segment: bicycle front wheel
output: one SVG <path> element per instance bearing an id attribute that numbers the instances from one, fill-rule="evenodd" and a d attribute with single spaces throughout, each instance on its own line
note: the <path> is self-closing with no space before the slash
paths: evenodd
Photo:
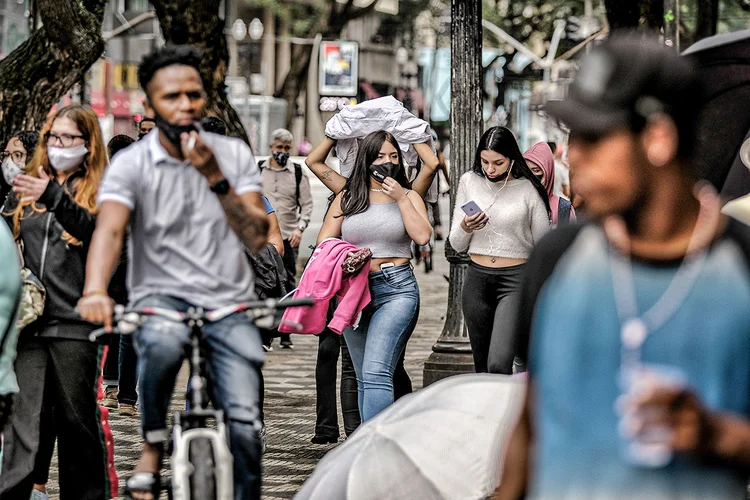
<path id="1" fill-rule="evenodd" d="M 190 461 L 193 466 L 193 472 L 190 480 L 191 494 L 190 499 L 211 500 L 217 499 L 215 471 L 215 465 L 212 447 L 210 439 L 206 438 L 197 438 L 190 443 L 189 457 Z"/>

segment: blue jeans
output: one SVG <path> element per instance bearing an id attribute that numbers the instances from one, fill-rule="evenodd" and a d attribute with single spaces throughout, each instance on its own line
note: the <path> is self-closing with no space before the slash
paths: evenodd
<path id="1" fill-rule="evenodd" d="M 416 325 L 419 313 L 420 299 L 416 278 L 410 265 L 403 265 L 383 270 L 369 275 L 369 285 L 372 301 L 364 310 L 358 328 L 349 327 L 343 333 L 352 358 L 357 378 L 360 414 L 363 422 L 369 420 L 393 403 L 394 399 L 393 375 L 398 361 Z"/>
<path id="2" fill-rule="evenodd" d="M 230 447 L 234 460 L 234 496 L 236 500 L 260 500 L 261 484 L 260 412 L 259 400 L 260 371 L 264 361 L 264 354 L 258 329 L 242 314 L 235 314 L 218 322 L 205 325 L 203 341 L 206 351 L 208 376 L 212 384 L 214 405 L 226 412 L 229 421 Z M 135 345 L 138 355 L 141 408 L 141 426 L 146 442 L 158 444 L 167 439 L 169 432 L 166 426 L 166 418 L 176 378 L 184 359 L 190 336 L 189 327 L 152 316 L 135 335 Z M 191 305 L 177 298 L 162 296 L 149 296 L 137 302 L 135 308 L 150 306 L 186 311 Z"/>

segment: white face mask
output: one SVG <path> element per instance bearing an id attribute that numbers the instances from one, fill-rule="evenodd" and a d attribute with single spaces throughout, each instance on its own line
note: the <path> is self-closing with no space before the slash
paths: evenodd
<path id="1" fill-rule="evenodd" d="M 59 172 L 66 172 L 75 168 L 81 165 L 85 156 L 89 152 L 85 145 L 80 145 L 72 148 L 65 148 L 53 146 L 48 146 L 48 158 L 53 169 Z"/>
<path id="2" fill-rule="evenodd" d="M 11 185 L 14 179 L 20 174 L 21 174 L 25 166 L 24 164 L 19 164 L 14 162 L 11 157 L 7 157 L 2 163 L 2 171 L 4 179 L 8 185 Z"/>

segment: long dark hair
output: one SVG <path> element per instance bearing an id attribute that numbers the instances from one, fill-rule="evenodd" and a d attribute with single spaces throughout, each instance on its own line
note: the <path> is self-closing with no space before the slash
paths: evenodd
<path id="1" fill-rule="evenodd" d="M 410 187 L 407 177 L 402 154 L 398 143 L 391 133 L 381 130 L 369 134 L 362 139 L 359 146 L 353 170 L 344 187 L 341 203 L 342 216 L 348 216 L 364 212 L 369 208 L 370 176 L 368 167 L 377 160 L 382 146 L 386 142 L 392 144 L 398 153 L 400 168 L 393 178 L 406 189 Z"/>
<path id="2" fill-rule="evenodd" d="M 518 178 L 524 178 L 530 181 L 538 192 L 546 208 L 548 215 L 551 214 L 548 195 L 546 189 L 538 178 L 536 177 L 528 166 L 524 158 L 514 135 L 508 128 L 497 126 L 489 129 L 483 134 L 478 144 L 476 151 L 474 164 L 472 169 L 474 173 L 482 177 L 486 177 L 481 161 L 481 151 L 490 150 L 498 153 L 511 160 L 513 169 L 511 174 Z"/>

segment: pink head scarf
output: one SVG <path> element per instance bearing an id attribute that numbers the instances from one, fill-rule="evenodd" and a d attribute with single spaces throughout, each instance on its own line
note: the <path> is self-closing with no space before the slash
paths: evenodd
<path id="1" fill-rule="evenodd" d="M 542 168 L 545 174 L 544 184 L 548 194 L 550 207 L 552 215 L 552 223 L 557 225 L 558 219 L 559 197 L 554 194 L 555 166 L 553 153 L 548 145 L 544 141 L 536 144 L 523 154 L 524 159 L 534 162 Z"/>

